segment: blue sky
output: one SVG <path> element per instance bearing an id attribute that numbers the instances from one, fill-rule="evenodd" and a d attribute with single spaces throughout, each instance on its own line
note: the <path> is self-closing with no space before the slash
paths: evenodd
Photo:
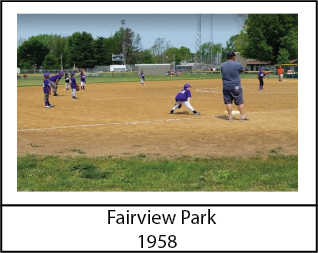
<path id="1" fill-rule="evenodd" d="M 2 14 L 3 30 L 9 32 L 11 36 L 3 38 L 9 40 L 8 44 L 16 50 L 17 44 L 12 43 L 12 28 L 17 27 L 17 41 L 21 38 L 26 39 L 31 36 L 41 34 L 57 34 L 66 36 L 78 31 L 91 33 L 94 38 L 98 36 L 108 37 L 121 27 L 121 20 L 125 19 L 125 26 L 140 34 L 143 49 L 151 48 L 157 38 L 165 38 L 175 47 L 186 46 L 194 53 L 196 46 L 197 14 L 201 14 L 201 44 L 210 41 L 210 14 L 214 15 L 213 38 L 214 43 L 221 43 L 224 47 L 231 36 L 239 33 L 239 24 L 234 20 L 233 15 L 249 13 L 299 13 L 299 27 L 304 24 L 304 29 L 299 29 L 300 35 L 303 31 L 307 37 L 308 24 L 315 23 L 310 21 L 314 16 L 308 8 L 308 4 L 300 2 L 291 2 L 287 4 L 283 2 L 264 3 L 258 2 L 18 2 L 5 2 L 5 10 Z M 299 36 L 299 44 L 303 38 Z M 309 41 L 305 39 L 305 44 Z"/>
<path id="2" fill-rule="evenodd" d="M 89 32 L 94 38 L 101 37 L 109 37 L 121 28 L 121 20 L 125 20 L 125 28 L 131 28 L 135 33 L 139 33 L 141 37 L 141 42 L 143 49 L 149 49 L 154 43 L 157 38 L 164 38 L 168 41 L 170 41 L 172 46 L 179 48 L 182 46 L 188 47 L 193 53 L 195 50 L 197 33 L 197 14 L 17 14 L 17 41 L 21 38 L 26 39 L 41 34 L 56 34 L 64 36 L 72 35 L 75 32 Z M 233 14 L 213 14 L 213 41 L 215 44 L 220 43 L 225 47 L 227 42 L 232 35 L 239 33 L 239 23 L 233 18 Z M 201 14 L 201 44 L 210 41 L 211 14 Z"/>

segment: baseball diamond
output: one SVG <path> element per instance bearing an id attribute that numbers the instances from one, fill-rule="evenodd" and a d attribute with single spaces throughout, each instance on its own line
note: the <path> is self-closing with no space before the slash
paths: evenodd
<path id="1" fill-rule="evenodd" d="M 192 105 L 200 110 L 201 115 L 194 115 L 185 107 L 177 108 L 173 114 L 168 114 L 173 102 L 171 98 L 175 96 L 176 87 L 182 88 L 187 81 L 154 81 L 148 80 L 147 86 L 141 87 L 137 82 L 129 82 L 86 84 L 86 91 L 82 91 L 78 100 L 71 100 L 71 90 L 59 90 L 59 97 L 53 97 L 49 100 L 56 106 L 50 109 L 50 114 L 44 118 L 43 95 L 40 87 L 17 87 L 17 155 L 32 154 L 68 156 L 76 155 L 69 150 L 75 147 L 84 151 L 86 156 L 108 156 L 125 157 L 143 153 L 150 157 L 163 157 L 172 158 L 185 155 L 202 157 L 211 156 L 215 157 L 232 156 L 252 157 L 258 155 L 267 156 L 270 150 L 280 147 L 283 154 L 298 154 L 298 81 L 289 79 L 280 82 L 276 79 L 267 79 L 265 90 L 259 91 L 257 79 L 242 79 L 242 86 L 244 90 L 245 111 L 250 120 L 245 122 L 240 122 L 239 116 L 235 115 L 233 122 L 229 123 L 224 109 L 221 80 L 193 80 L 189 81 L 192 87 Z M 30 143 L 39 144 L 35 150 Z M 233 110 L 237 110 L 237 106 L 233 106 Z"/>

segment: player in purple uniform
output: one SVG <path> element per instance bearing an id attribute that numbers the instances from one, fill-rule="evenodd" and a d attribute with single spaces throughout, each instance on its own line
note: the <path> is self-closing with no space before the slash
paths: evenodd
<path id="1" fill-rule="evenodd" d="M 264 69 L 265 68 L 261 67 L 259 73 L 258 71 L 259 86 L 259 90 L 263 90 L 263 87 L 264 83 L 263 79 L 265 76 Z"/>
<path id="2" fill-rule="evenodd" d="M 80 74 L 81 80 L 81 89 L 85 89 L 85 84 L 86 80 L 85 79 L 85 75 L 84 71 L 81 71 L 81 76 Z"/>
<path id="3" fill-rule="evenodd" d="M 52 96 L 60 96 L 57 94 L 58 84 L 58 83 L 62 76 L 64 76 L 64 72 L 62 71 L 60 71 L 58 75 L 51 76 L 49 79 L 50 84 L 53 89 L 54 95 Z"/>
<path id="4" fill-rule="evenodd" d="M 43 87 L 44 97 L 45 107 L 48 108 L 55 107 L 49 103 L 49 94 L 51 94 L 51 87 L 49 83 L 49 73 L 44 73 L 44 75 L 43 75 L 45 79 L 44 79 L 43 83 Z"/>
<path id="5" fill-rule="evenodd" d="M 71 74 L 71 81 L 72 97 L 73 99 L 77 99 L 76 94 L 76 89 L 78 86 L 77 82 L 76 84 L 75 74 L 73 71 Z"/>
<path id="6" fill-rule="evenodd" d="M 141 85 L 146 85 L 144 84 L 145 78 L 144 72 L 142 69 L 141 71 L 141 76 L 140 74 L 141 78 Z"/>
<path id="7" fill-rule="evenodd" d="M 182 104 L 183 104 L 196 115 L 200 115 L 200 113 L 194 110 L 190 103 L 191 93 L 189 89 L 189 88 L 193 87 L 191 85 L 186 83 L 184 86 L 184 89 L 179 92 L 176 96 L 175 99 L 176 103 L 172 109 L 169 113 L 169 114 L 173 114 L 174 110 L 178 109 L 176 108 L 181 108 Z"/>

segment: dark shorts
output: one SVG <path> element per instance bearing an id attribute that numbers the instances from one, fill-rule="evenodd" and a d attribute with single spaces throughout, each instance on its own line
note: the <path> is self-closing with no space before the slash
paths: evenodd
<path id="1" fill-rule="evenodd" d="M 237 89 L 239 90 L 223 90 L 223 94 L 224 104 L 232 104 L 234 99 L 235 106 L 236 105 L 240 105 L 244 103 L 243 100 L 243 95 L 242 88 Z"/>

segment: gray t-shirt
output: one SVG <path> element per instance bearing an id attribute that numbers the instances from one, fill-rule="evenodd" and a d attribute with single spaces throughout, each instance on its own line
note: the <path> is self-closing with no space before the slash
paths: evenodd
<path id="1" fill-rule="evenodd" d="M 221 70 L 223 85 L 223 89 L 226 90 L 232 90 L 241 88 L 241 78 L 240 73 L 245 70 L 241 63 L 234 61 L 230 60 L 225 62 L 221 65 Z"/>

